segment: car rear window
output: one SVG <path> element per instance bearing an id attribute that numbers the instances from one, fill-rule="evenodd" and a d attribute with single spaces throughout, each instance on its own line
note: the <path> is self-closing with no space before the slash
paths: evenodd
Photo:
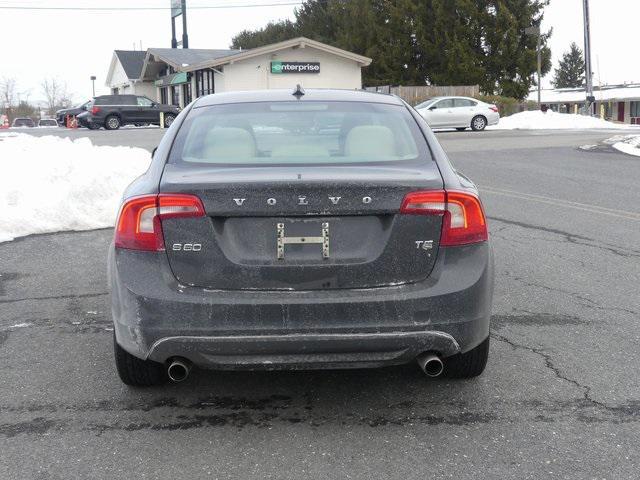
<path id="1" fill-rule="evenodd" d="M 294 102 L 270 102 L 218 105 L 193 109 L 179 130 L 169 159 L 170 163 L 197 164 L 289 164 L 294 163 L 309 164 L 399 161 L 426 159 L 427 151 L 426 142 L 414 119 L 404 106 L 358 102 Z"/>

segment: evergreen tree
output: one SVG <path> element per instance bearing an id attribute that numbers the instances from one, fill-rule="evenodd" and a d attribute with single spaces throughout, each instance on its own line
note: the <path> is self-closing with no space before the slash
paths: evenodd
<path id="1" fill-rule="evenodd" d="M 536 38 L 525 34 L 525 27 L 541 25 L 544 8 L 550 0 L 306 0 L 295 12 L 295 22 L 282 21 L 255 31 L 243 31 L 233 39 L 233 48 L 251 48 L 299 36 L 304 36 L 370 57 L 374 62 L 363 71 L 363 84 L 370 86 L 389 84 L 422 85 L 429 84 L 452 85 L 479 84 L 483 93 L 524 98 L 533 84 L 537 67 Z M 542 74 L 551 69 L 550 51 L 546 45 L 550 32 L 542 36 Z"/>
<path id="2" fill-rule="evenodd" d="M 585 64 L 582 51 L 574 41 L 570 46 L 570 50 L 564 54 L 557 67 L 554 71 L 554 77 L 551 83 L 556 88 L 575 88 L 583 86 L 585 79 Z"/>

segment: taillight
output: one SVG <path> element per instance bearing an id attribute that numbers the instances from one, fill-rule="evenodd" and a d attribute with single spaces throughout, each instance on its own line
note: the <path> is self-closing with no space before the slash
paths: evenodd
<path id="1" fill-rule="evenodd" d="M 489 108 L 492 111 L 496 113 L 499 113 L 499 111 L 498 107 L 494 105 L 490 105 Z"/>
<path id="2" fill-rule="evenodd" d="M 93 106 L 90 111 L 92 115 L 96 115 L 97 114 L 101 111 L 100 107 L 97 106 Z"/>
<path id="3" fill-rule="evenodd" d="M 412 192 L 406 195 L 401 206 L 400 212 L 404 214 L 433 215 L 443 216 L 443 220 L 440 246 L 455 246 L 486 241 L 488 237 L 486 222 L 482 206 L 478 197 L 468 192 L 436 190 L 437 191 Z"/>
<path id="4" fill-rule="evenodd" d="M 161 219 L 181 217 L 200 217 L 205 215 L 204 207 L 197 196 L 183 194 L 161 194 L 157 195 L 147 195 L 132 198 L 126 201 L 120 210 L 116 223 L 115 238 L 115 247 L 128 249 L 152 251 L 164 251 L 164 242 L 161 224 Z"/>

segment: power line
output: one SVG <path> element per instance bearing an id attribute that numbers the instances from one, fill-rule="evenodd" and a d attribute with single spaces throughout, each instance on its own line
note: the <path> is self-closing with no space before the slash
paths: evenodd
<path id="1" fill-rule="evenodd" d="M 0 10 L 44 10 L 67 11 L 121 11 L 170 10 L 172 7 L 96 7 L 92 7 L 40 6 L 10 6 L 0 5 Z M 197 6 L 188 6 L 188 10 L 222 9 L 233 8 L 252 8 L 282 6 L 293 6 L 302 4 L 303 0 L 294 1 L 288 0 L 286 2 L 276 3 L 255 3 L 233 4 L 219 5 Z"/>

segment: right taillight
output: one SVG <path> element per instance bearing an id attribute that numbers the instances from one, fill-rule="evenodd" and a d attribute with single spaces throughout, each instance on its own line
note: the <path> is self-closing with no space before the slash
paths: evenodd
<path id="1" fill-rule="evenodd" d="M 161 219 L 181 217 L 200 217 L 205 215 L 205 211 L 201 201 L 197 196 L 185 194 L 159 194 L 134 197 L 126 201 L 120 210 L 116 224 L 114 243 L 117 248 L 150 251 L 164 251 L 164 241 L 161 224 Z"/>
<path id="2" fill-rule="evenodd" d="M 445 246 L 455 246 L 481 242 L 488 240 L 488 233 L 484 213 L 479 198 L 470 192 L 437 190 L 435 191 L 412 192 L 406 195 L 401 206 L 400 212 L 404 214 L 433 215 L 438 215 L 443 217 L 440 245 Z"/>

